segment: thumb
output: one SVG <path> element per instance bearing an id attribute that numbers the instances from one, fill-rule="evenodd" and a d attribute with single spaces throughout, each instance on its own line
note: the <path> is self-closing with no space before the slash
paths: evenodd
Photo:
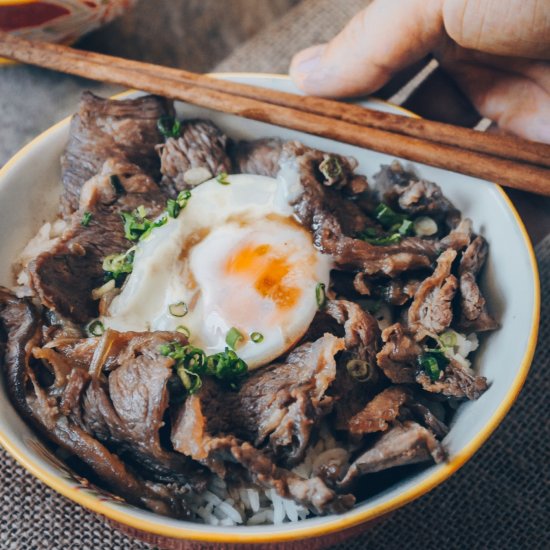
<path id="1" fill-rule="evenodd" d="M 290 74 L 297 86 L 307 93 L 313 95 L 337 97 L 358 95 L 372 92 L 386 83 L 395 72 L 421 59 L 433 49 L 445 34 L 442 16 L 443 0 L 375 0 L 365 9 L 357 14 L 337 36 L 327 44 L 318 45 L 302 51 L 293 58 L 290 69 Z"/>

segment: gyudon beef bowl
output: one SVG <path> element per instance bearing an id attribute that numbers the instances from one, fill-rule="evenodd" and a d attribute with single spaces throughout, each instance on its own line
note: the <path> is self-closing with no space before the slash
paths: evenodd
<path id="1" fill-rule="evenodd" d="M 0 179 L 0 227 L 3 235 L 0 278 L 1 443 L 33 473 L 63 494 L 127 527 L 161 537 L 216 542 L 274 543 L 307 538 L 324 545 L 420 495 L 450 475 L 482 444 L 507 411 L 524 380 L 533 352 L 538 317 L 538 283 L 532 251 L 520 221 L 504 194 L 495 185 L 310 136 L 140 94 L 110 101 L 85 92 L 75 115 L 32 143 L 3 170 Z M 263 84 L 288 89 L 287 80 L 270 80 Z"/>

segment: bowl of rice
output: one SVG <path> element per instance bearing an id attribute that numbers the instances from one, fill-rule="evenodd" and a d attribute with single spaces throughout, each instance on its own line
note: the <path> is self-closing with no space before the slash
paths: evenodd
<path id="1" fill-rule="evenodd" d="M 201 522 L 175 519 L 136 507 L 94 486 L 66 465 L 63 453 L 53 453 L 14 411 L 2 382 L 0 389 L 0 444 L 33 475 L 69 499 L 105 517 L 123 531 L 162 548 L 200 548 L 254 546 L 265 548 L 295 547 L 323 548 L 349 538 L 442 483 L 472 457 L 500 423 L 517 397 L 529 370 L 537 338 L 540 299 L 537 268 L 532 247 L 520 218 L 502 189 L 493 183 L 418 164 L 415 169 L 425 178 L 439 183 L 446 196 L 466 215 L 474 220 L 492 248 L 482 279 L 482 288 L 500 323 L 500 329 L 489 337 L 456 342 L 458 353 L 465 356 L 479 345 L 473 367 L 490 381 L 489 389 L 478 399 L 461 405 L 454 416 L 444 439 L 447 459 L 400 477 L 378 491 L 374 490 L 344 513 L 315 516 L 306 508 L 289 499 L 282 498 L 272 489 L 263 489 L 257 486 L 230 487 L 221 479 L 215 480 L 193 500 L 192 509 Z M 10 286 L 13 282 L 12 265 L 41 226 L 53 217 L 58 203 L 60 170 L 59 161 L 69 133 L 69 118 L 49 129 L 15 155 L 0 172 L 0 231 L 11 236 L 1 243 L 0 285 Z M 390 164 L 394 159 L 383 154 L 261 123 L 178 103 L 177 112 L 182 119 L 208 118 L 229 135 L 242 140 L 260 136 L 298 140 L 308 146 L 357 159 L 360 171 L 370 178 L 382 164 Z M 126 8 L 132 2 L 75 2 L 52 0 L 49 4 L 80 14 L 79 24 L 72 28 L 68 23 L 55 28 L 55 40 L 73 40 L 86 29 Z M 293 473 L 307 479 L 322 461 L 329 461 L 340 452 L 330 432 L 321 427 L 317 439 Z M 267 75 L 235 74 L 218 77 L 284 91 L 296 92 L 289 78 Z M 403 112 L 392 105 L 373 99 L 363 103 L 368 107 L 390 112 Z M 0 27 L 3 5 L 23 2 L 2 2 L 0 6 Z M 55 227 L 47 227 L 48 234 L 55 231 Z M 92 18 L 93 4 L 98 12 Z"/>

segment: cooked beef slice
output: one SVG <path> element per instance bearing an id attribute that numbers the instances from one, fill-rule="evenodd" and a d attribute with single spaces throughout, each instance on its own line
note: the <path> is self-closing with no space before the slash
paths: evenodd
<path id="1" fill-rule="evenodd" d="M 384 344 L 381 350 L 377 355 L 377 363 L 389 380 L 398 384 L 414 382 L 417 368 L 417 357 L 422 354 L 422 348 L 415 340 L 413 336 L 399 323 L 395 323 L 382 331 L 382 339 Z"/>
<path id="2" fill-rule="evenodd" d="M 158 180 L 159 175 L 159 159 L 154 147 L 164 140 L 157 127 L 157 122 L 160 117 L 173 114 L 173 106 L 169 100 L 155 96 L 144 96 L 136 99 L 120 100 L 101 99 L 89 92 L 83 92 L 78 111 L 72 118 L 68 143 L 62 158 L 62 179 L 64 191 L 61 201 L 62 211 L 66 216 L 78 209 L 80 193 L 84 183 L 97 174 L 106 160 L 112 158 L 137 165 L 144 173 Z"/>
<path id="3" fill-rule="evenodd" d="M 471 400 L 478 399 L 485 391 L 488 387 L 486 378 L 482 376 L 477 376 L 471 368 L 462 364 L 455 359 L 450 359 L 449 363 L 442 372 L 438 380 L 433 381 L 427 373 L 420 371 L 416 374 L 416 381 L 421 385 L 423 389 L 429 392 L 442 394 L 448 397 L 452 397 L 460 399 L 465 398 Z"/>
<path id="4" fill-rule="evenodd" d="M 388 387 L 374 397 L 363 409 L 350 419 L 348 426 L 349 431 L 354 435 L 358 435 L 381 431 L 386 431 L 393 422 L 400 416 L 403 406 L 412 401 L 412 391 L 404 386 L 397 385 Z"/>
<path id="5" fill-rule="evenodd" d="M 339 356 L 335 381 L 328 392 L 335 398 L 334 411 L 334 426 L 340 430 L 347 430 L 349 419 L 362 408 L 375 390 L 380 377 L 376 361 L 376 354 L 379 348 L 380 332 L 376 319 L 356 303 L 344 300 L 329 300 L 324 308 L 325 313 L 334 319 L 344 330 L 345 351 Z"/>
<path id="6" fill-rule="evenodd" d="M 265 444 L 277 459 L 289 465 L 297 464 L 302 460 L 310 439 L 311 431 L 332 408 L 333 399 L 325 394 L 336 377 L 335 355 L 344 348 L 344 341 L 330 334 L 326 334 L 315 342 L 303 344 L 292 351 L 282 363 L 273 365 L 254 371 L 237 392 L 222 396 L 221 400 L 227 410 L 231 410 L 232 430 L 238 436 L 251 442 L 259 448 Z"/>
<path id="7" fill-rule="evenodd" d="M 460 212 L 443 194 L 439 186 L 432 182 L 419 178 L 414 172 L 405 170 L 399 162 L 395 161 L 390 165 L 382 165 L 380 170 L 374 177 L 377 187 L 381 194 L 384 201 L 392 207 L 411 215 L 418 215 L 429 216 L 437 220 L 444 220 L 449 228 L 455 227 L 460 219 Z"/>
<path id="8" fill-rule="evenodd" d="M 97 347 L 107 348 L 110 352 L 102 358 L 102 363 L 93 368 L 103 370 L 103 363 L 109 358 L 113 359 L 113 350 L 122 349 L 113 360 L 118 364 L 110 367 L 110 373 L 106 378 L 95 372 L 82 397 L 80 421 L 85 430 L 130 463 L 147 472 L 147 477 L 159 481 L 200 484 L 203 479 L 199 470 L 180 454 L 162 448 L 159 433 L 165 422 L 164 418 L 169 402 L 168 383 L 173 375 L 173 360 L 161 355 L 158 347 L 176 339 L 184 340 L 181 336 L 175 337 L 175 333 L 119 333 L 108 330 Z"/>
<path id="9" fill-rule="evenodd" d="M 498 329 L 498 323 L 487 311 L 485 298 L 483 296 L 476 280 L 486 260 L 488 252 L 488 246 L 486 241 L 482 236 L 477 236 L 469 245 L 463 254 L 460 262 L 458 271 L 459 277 L 459 288 L 460 296 L 459 300 L 460 314 L 458 323 L 458 327 L 462 330 L 467 331 L 488 331 Z"/>
<path id="10" fill-rule="evenodd" d="M 386 246 L 373 245 L 354 237 L 355 233 L 363 230 L 369 223 L 364 213 L 353 201 L 347 200 L 338 192 L 323 185 L 319 176 L 319 152 L 312 152 L 295 143 L 287 143 L 284 148 L 282 164 L 293 162 L 299 171 L 301 183 L 303 190 L 293 203 L 295 214 L 302 225 L 311 229 L 316 247 L 333 257 L 336 269 L 364 272 L 369 275 L 386 275 L 391 277 L 408 270 L 428 267 L 437 255 L 438 244 L 433 241 L 411 237 L 405 238 L 399 243 Z"/>
<path id="11" fill-rule="evenodd" d="M 426 461 L 432 459 L 437 463 L 445 459 L 445 454 L 441 445 L 429 430 L 412 421 L 407 421 L 402 424 L 398 424 L 381 435 L 374 445 L 355 460 L 342 480 L 340 484 L 344 488 L 348 487 L 360 477 L 367 474 L 377 472 L 398 466 Z"/>
<path id="12" fill-rule="evenodd" d="M 440 246 L 441 250 L 447 249 L 449 248 L 459 252 L 467 247 L 470 242 L 472 234 L 472 221 L 468 218 L 463 218 L 440 242 Z"/>
<path id="13" fill-rule="evenodd" d="M 19 414 L 47 439 L 58 445 L 75 455 L 92 469 L 105 487 L 134 504 L 143 506 L 161 514 L 184 518 L 191 516 L 183 499 L 183 489 L 143 480 L 129 470 L 119 457 L 112 453 L 78 425 L 62 414 L 62 405 L 59 399 L 59 386 L 54 382 L 51 387 L 44 386 L 40 381 L 42 377 L 36 366 L 31 366 L 30 350 L 35 346 L 40 344 L 40 319 L 36 310 L 28 300 L 16 298 L 9 290 L 0 287 L 0 333 L 3 339 L 2 346 L 5 352 L 0 358 L 0 363 L 7 385 L 8 394 L 13 405 Z M 75 389 L 68 388 L 69 393 L 74 394 Z"/>
<path id="14" fill-rule="evenodd" d="M 427 335 L 439 334 L 449 327 L 453 318 L 452 303 L 458 284 L 456 277 L 450 273 L 457 254 L 455 250 L 449 249 L 440 255 L 437 261 L 437 266 L 432 275 L 423 280 L 416 292 L 412 303 L 408 311 L 408 321 L 409 329 L 414 332 L 417 340 L 421 340 Z"/>
<path id="15" fill-rule="evenodd" d="M 181 125 L 181 133 L 179 138 L 169 138 L 162 144 L 157 147 L 161 163 L 162 180 L 161 185 L 167 189 L 172 196 L 182 190 L 190 188 L 223 172 L 231 173 L 231 161 L 227 153 L 227 138 L 211 121 L 194 119 L 185 121 Z"/>
<path id="16" fill-rule="evenodd" d="M 103 284 L 104 272 L 102 268 L 103 261 L 106 256 L 123 252 L 133 244 L 125 238 L 123 223 L 119 212 L 132 210 L 141 205 L 145 205 L 151 218 L 159 214 L 166 205 L 165 195 L 158 189 L 152 189 L 149 180 L 144 180 L 140 172 L 126 172 L 119 180 L 121 187 L 117 194 L 110 182 L 113 171 L 119 164 L 107 163 L 101 174 L 91 179 L 83 188 L 83 201 L 82 208 L 71 216 L 66 230 L 53 247 L 39 255 L 29 263 L 28 269 L 31 281 L 31 286 L 44 306 L 76 323 L 84 323 L 98 315 L 98 303 L 92 299 L 92 290 Z M 88 212 L 92 215 L 87 226 L 82 225 L 83 212 Z M 143 189 L 145 192 L 130 192 L 135 189 Z"/>
<path id="17" fill-rule="evenodd" d="M 272 177 L 276 177 L 279 171 L 279 164 L 284 142 L 278 138 L 263 138 L 257 140 L 247 141 L 243 140 L 233 144 L 230 148 L 230 153 L 235 171 L 244 174 L 257 174 Z"/>
<path id="18" fill-rule="evenodd" d="M 304 479 L 289 471 L 276 465 L 270 456 L 232 434 L 223 433 L 223 429 L 227 427 L 223 412 L 220 421 L 219 386 L 208 379 L 199 393 L 189 396 L 181 408 L 173 424 L 171 438 L 174 449 L 206 465 L 214 472 L 222 477 L 226 477 L 230 468 L 239 465 L 238 475 L 240 480 L 248 478 L 266 488 L 275 489 L 280 496 L 294 499 L 319 514 L 342 512 L 349 509 L 356 502 L 352 495 L 338 495 L 319 477 Z"/>

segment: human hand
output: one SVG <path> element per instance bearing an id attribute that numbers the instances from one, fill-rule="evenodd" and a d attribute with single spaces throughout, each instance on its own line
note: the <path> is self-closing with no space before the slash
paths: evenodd
<path id="1" fill-rule="evenodd" d="M 339 35 L 327 44 L 314 46 L 298 53 L 292 61 L 290 73 L 296 84 L 307 94 L 334 97 L 346 97 L 372 93 L 382 86 L 398 71 L 430 54 L 434 55 L 468 96 L 480 113 L 496 122 L 500 128 L 529 139 L 550 143 L 550 12 L 550 0 L 374 0 L 368 7 L 353 18 Z"/>

